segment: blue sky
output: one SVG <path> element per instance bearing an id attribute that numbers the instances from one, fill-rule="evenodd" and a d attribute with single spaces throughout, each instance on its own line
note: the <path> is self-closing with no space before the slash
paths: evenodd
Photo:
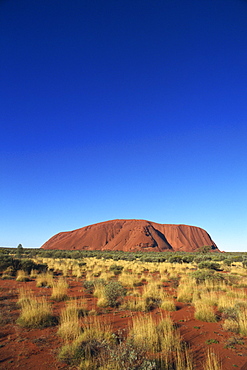
<path id="1" fill-rule="evenodd" d="M 247 51 L 247 2 L 243 0 L 75 0 L 5 0 L 0 3 L 0 70 L 1 76 L 0 103 L 0 246 L 39 247 L 54 234 L 111 219 L 144 219 L 157 222 L 194 225 L 205 228 L 222 251 L 247 251 L 247 75 L 246 71 Z"/>

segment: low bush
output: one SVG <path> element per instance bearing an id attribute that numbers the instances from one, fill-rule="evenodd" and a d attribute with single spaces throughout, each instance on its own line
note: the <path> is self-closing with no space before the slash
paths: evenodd
<path id="1" fill-rule="evenodd" d="M 120 344 L 113 347 L 109 349 L 107 363 L 107 369 L 110 370 L 153 370 L 157 369 L 155 361 L 149 360 L 145 351 L 132 345 L 130 342 L 120 342 Z"/>
<path id="2" fill-rule="evenodd" d="M 113 275 L 117 275 L 121 274 L 122 271 L 124 267 L 120 265 L 114 264 L 110 266 L 109 270 L 113 272 L 115 274 Z"/>
<path id="3" fill-rule="evenodd" d="M 86 292 L 92 294 L 94 291 L 95 287 L 99 285 L 103 286 L 106 285 L 106 281 L 103 279 L 96 279 L 92 280 L 85 280 L 83 283 L 83 287 L 85 288 Z"/>
<path id="4" fill-rule="evenodd" d="M 173 255 L 175 256 L 171 256 L 168 260 L 168 262 L 173 263 L 181 263 L 183 262 L 183 258 L 181 256 Z"/>
<path id="5" fill-rule="evenodd" d="M 195 279 L 197 284 L 200 284 L 206 281 L 207 280 L 213 282 L 221 282 L 225 281 L 225 276 L 224 278 L 223 274 L 213 272 L 215 271 L 207 270 L 199 270 L 191 273 L 190 276 L 191 277 Z"/>
<path id="6" fill-rule="evenodd" d="M 119 282 L 115 281 L 111 281 L 106 285 L 105 286 L 104 291 L 104 295 L 108 303 L 108 305 L 113 307 L 118 305 L 119 304 L 121 299 L 126 295 L 126 288 Z"/>
<path id="7" fill-rule="evenodd" d="M 39 272 L 46 272 L 48 267 L 47 264 L 37 264 L 31 260 L 29 259 L 23 259 L 25 260 L 21 260 L 21 269 L 25 271 L 28 274 L 32 273 L 31 272 L 31 270 L 37 270 Z"/>
<path id="8" fill-rule="evenodd" d="M 216 271 L 220 270 L 220 264 L 215 262 L 209 261 L 203 261 L 199 263 L 198 266 L 199 269 L 203 269 L 218 270 Z"/>

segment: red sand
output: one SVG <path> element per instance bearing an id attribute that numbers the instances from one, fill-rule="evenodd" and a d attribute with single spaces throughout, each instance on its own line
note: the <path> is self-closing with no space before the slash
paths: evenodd
<path id="1" fill-rule="evenodd" d="M 56 358 L 57 353 L 63 342 L 57 335 L 57 327 L 53 327 L 42 329 L 27 329 L 19 327 L 16 323 L 20 310 L 16 305 L 18 289 L 23 286 L 34 291 L 36 296 L 46 296 L 50 301 L 51 292 L 51 288 L 37 288 L 34 281 L 24 283 L 13 280 L 0 280 L 0 308 L 2 317 L 2 321 L 0 327 L 0 369 L 9 370 L 17 369 L 22 370 L 35 370 L 68 369 L 67 365 L 58 361 Z M 208 348 L 213 350 L 220 358 L 222 362 L 222 370 L 230 370 L 237 368 L 243 370 L 247 370 L 247 338 L 243 337 L 244 345 L 236 345 L 232 348 L 225 348 L 228 338 L 233 337 L 239 338 L 239 336 L 230 332 L 227 332 L 222 329 L 222 320 L 216 323 L 208 323 L 199 321 L 194 319 L 194 307 L 188 304 L 176 302 L 177 307 L 177 311 L 169 313 L 172 318 L 183 338 L 188 343 L 196 365 L 195 369 L 199 370 L 203 369 L 204 356 Z M 99 309 L 96 305 L 96 298 L 89 294 L 86 294 L 82 286 L 82 280 L 78 281 L 72 278 L 68 280 L 70 286 L 69 293 L 69 297 L 85 297 L 88 309 L 96 309 L 100 314 L 98 317 L 110 322 L 114 331 L 123 330 L 127 332 L 132 317 L 141 313 L 113 309 Z M 59 315 L 61 308 L 65 306 L 65 302 L 53 302 L 52 306 L 54 314 Z M 157 309 L 152 312 L 153 317 L 159 318 L 164 311 Z M 206 344 L 205 342 L 214 339 L 220 343 Z M 170 289 L 169 283 L 164 283 L 164 289 Z"/>
<path id="2" fill-rule="evenodd" d="M 214 246 L 215 250 L 218 250 L 216 245 L 206 231 L 198 227 L 185 225 L 176 225 L 160 224 L 143 220 L 114 220 L 88 226 L 75 230 L 66 232 L 62 232 L 50 238 L 41 248 L 46 249 L 77 250 L 110 250 L 133 251 L 153 251 L 157 252 L 168 251 L 183 251 L 192 252 L 203 246 Z"/>

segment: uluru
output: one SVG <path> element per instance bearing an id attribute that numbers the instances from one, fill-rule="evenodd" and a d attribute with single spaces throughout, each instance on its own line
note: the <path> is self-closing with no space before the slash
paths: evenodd
<path id="1" fill-rule="evenodd" d="M 207 232 L 203 229 L 195 226 L 168 224 L 161 224 L 144 220 L 111 220 L 87 226 L 71 231 L 61 232 L 55 235 L 42 245 L 41 249 L 52 250 L 106 250 L 114 250 L 130 252 L 136 252 L 143 251 L 152 252 L 178 251 L 195 252 L 200 248 L 204 246 L 210 246 L 213 250 L 218 251 L 218 248 Z"/>

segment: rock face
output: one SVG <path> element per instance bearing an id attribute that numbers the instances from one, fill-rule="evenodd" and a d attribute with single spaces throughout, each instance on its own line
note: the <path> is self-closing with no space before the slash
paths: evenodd
<path id="1" fill-rule="evenodd" d="M 71 250 L 108 250 L 131 251 L 135 252 L 140 251 L 152 251 L 156 252 L 169 251 L 181 251 L 192 252 L 203 246 L 212 246 L 213 249 L 218 250 L 216 245 L 206 231 L 198 227 L 184 225 L 160 224 L 143 220 L 113 220 L 95 224 L 71 231 L 58 233 L 49 239 L 41 248 L 46 249 Z"/>

